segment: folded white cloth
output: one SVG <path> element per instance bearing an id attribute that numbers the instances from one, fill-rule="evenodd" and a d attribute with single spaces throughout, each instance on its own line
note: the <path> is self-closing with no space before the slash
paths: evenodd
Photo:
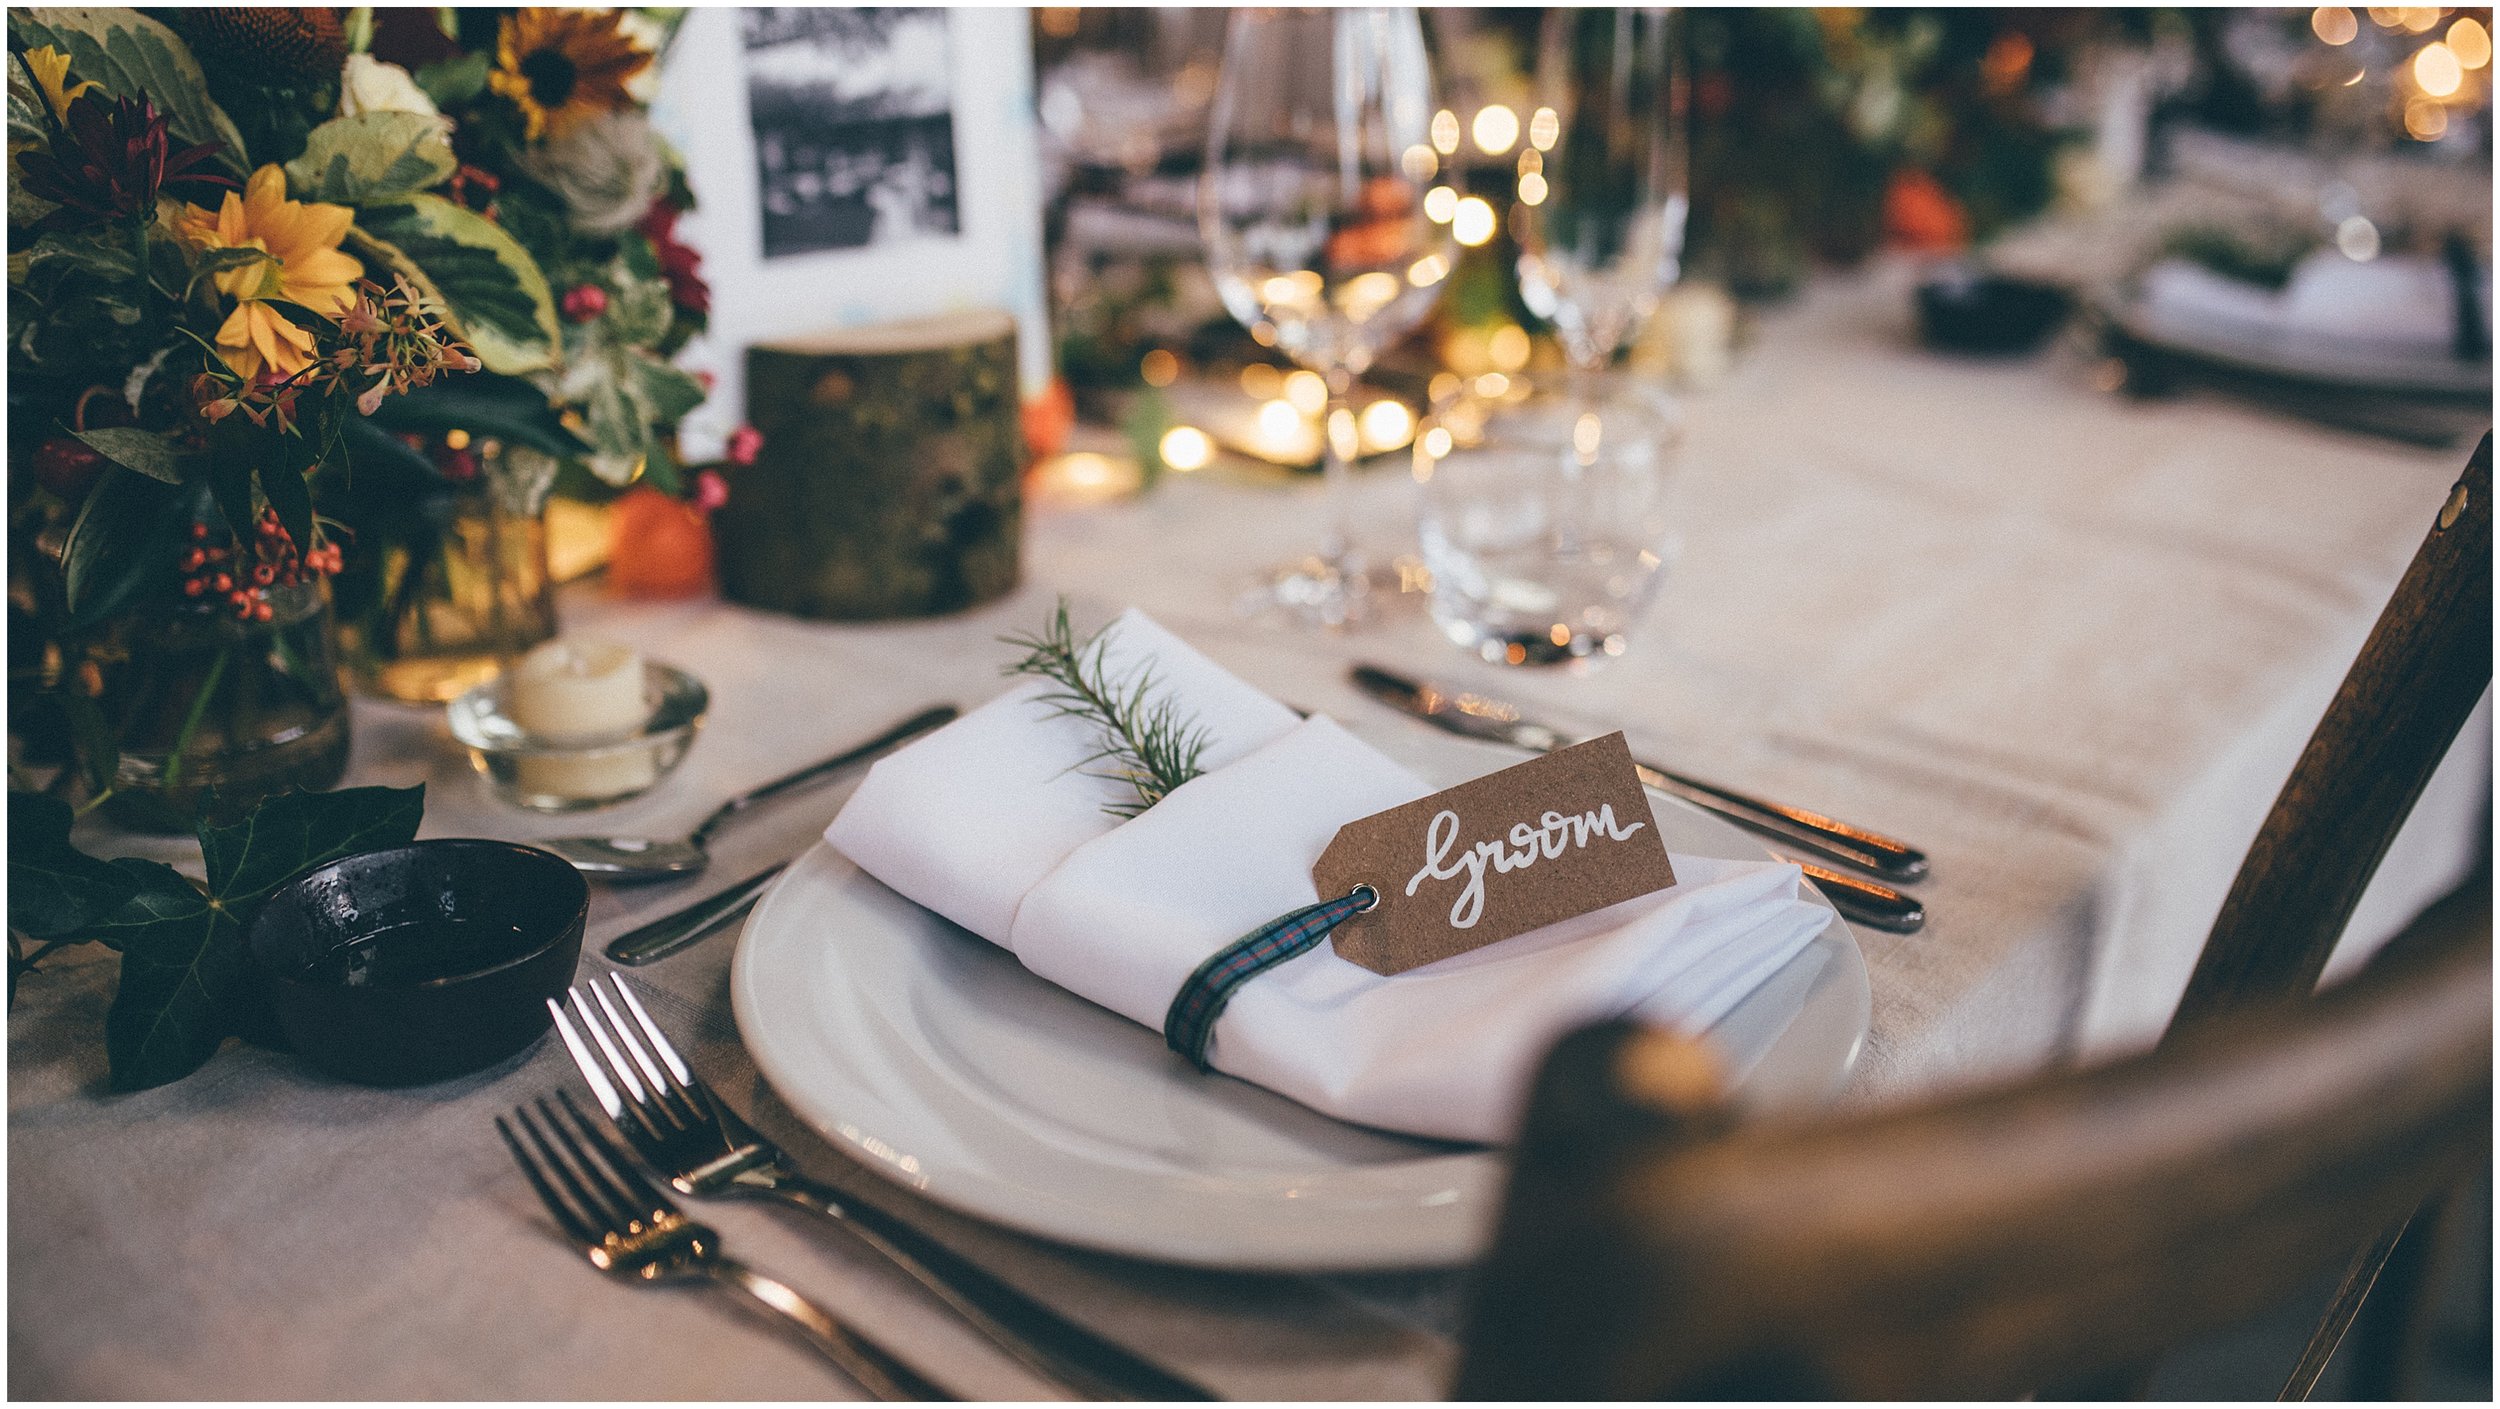
<path id="1" fill-rule="evenodd" d="M 1021 688 L 877 764 L 826 835 L 856 863 L 905 895 L 1013 951 L 1035 974 L 1156 1030 L 1180 985 L 1207 956 L 1274 917 L 1318 900 L 1309 871 L 1340 825 L 1426 795 L 1432 788 L 1322 716 L 1301 722 L 1132 611 L 1112 627 L 1114 670 L 1149 661 L 1186 709 L 1215 733 L 1204 774 L 1125 823 L 1099 810 L 1119 789 L 1066 771 L 1097 747 L 1091 729 L 1049 715 Z M 1725 1013 L 1820 932 L 1827 912 L 1800 897 L 1795 866 L 1673 856 L 1677 886 L 1389 978 L 1342 960 L 1325 944 L 1262 972 L 1236 992 L 1214 1029 L 1211 1065 L 1342 1118 L 1413 1134 L 1493 1143 L 1510 1136 L 1537 1057 L 1570 1026 L 1627 1011 L 1697 1031 Z"/>

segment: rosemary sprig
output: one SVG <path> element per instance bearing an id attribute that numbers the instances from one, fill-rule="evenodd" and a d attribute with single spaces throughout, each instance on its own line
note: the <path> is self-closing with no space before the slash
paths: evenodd
<path id="1" fill-rule="evenodd" d="M 1036 698 L 1052 707 L 1055 715 L 1087 720 L 1102 731 L 1102 748 L 1073 767 L 1108 763 L 1109 769 L 1086 774 L 1132 787 L 1137 800 L 1105 806 L 1105 811 L 1124 818 L 1137 816 L 1201 772 L 1200 759 L 1209 741 L 1206 730 L 1183 715 L 1174 699 L 1157 697 L 1150 667 L 1125 685 L 1110 680 L 1105 664 L 1106 634 L 1100 630 L 1080 641 L 1073 630 L 1064 598 L 1039 634 L 1002 637 L 1001 642 L 1027 651 L 1025 657 L 1005 667 L 1004 674 L 1033 676 L 1053 682 L 1058 688 Z"/>

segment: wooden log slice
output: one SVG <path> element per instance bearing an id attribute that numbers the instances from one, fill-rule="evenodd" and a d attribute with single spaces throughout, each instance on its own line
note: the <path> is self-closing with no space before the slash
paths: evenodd
<path id="1" fill-rule="evenodd" d="M 722 590 L 731 600 L 816 619 L 869 620 L 942 614 L 975 606 L 1011 591 L 1018 581 L 1024 451 L 1020 426 L 1014 320 L 1005 312 L 982 310 L 756 345 L 746 354 L 747 417 L 765 439 L 756 463 L 733 472 L 730 497 L 714 518 Z"/>

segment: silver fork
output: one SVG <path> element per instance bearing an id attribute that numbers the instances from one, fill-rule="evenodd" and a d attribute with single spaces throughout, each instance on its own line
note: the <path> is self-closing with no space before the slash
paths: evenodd
<path id="1" fill-rule="evenodd" d="M 611 973 L 604 988 L 596 978 L 569 991 L 574 1015 L 549 999 L 560 1037 L 603 1111 L 649 1165 L 680 1192 L 697 1198 L 770 1198 L 820 1215 L 911 1277 L 995 1345 L 1037 1374 L 1082 1397 L 1169 1400 L 1211 1400 L 1210 1392 L 1077 1325 L 895 1217 L 803 1175 L 776 1144 L 755 1130 L 696 1076 L 623 980 Z"/>
<path id="2" fill-rule="evenodd" d="M 563 1092 L 558 1095 L 570 1124 L 542 1096 L 536 1101 L 537 1119 L 526 1105 L 514 1108 L 513 1117 L 529 1140 L 526 1146 L 503 1116 L 495 1117 L 495 1127 L 552 1217 L 599 1271 L 638 1285 L 697 1283 L 726 1289 L 776 1317 L 879 1400 L 947 1399 L 927 1382 L 790 1287 L 725 1256 L 714 1230 L 686 1218 L 666 1195 L 651 1185 Z"/>

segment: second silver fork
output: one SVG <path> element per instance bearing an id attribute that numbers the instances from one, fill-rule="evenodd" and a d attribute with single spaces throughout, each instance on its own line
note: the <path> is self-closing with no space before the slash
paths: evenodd
<path id="1" fill-rule="evenodd" d="M 571 990 L 572 1014 L 550 999 L 559 1035 L 597 1102 L 638 1154 L 677 1190 L 693 1197 L 768 1198 L 817 1213 L 917 1282 L 987 1339 L 1028 1369 L 1080 1397 L 1194 1401 L 1214 1398 L 1203 1388 L 1107 1341 L 1026 1295 L 902 1221 L 803 1175 L 779 1148 L 718 1099 L 685 1062 L 620 975 L 610 974 L 604 987 L 596 978 Z"/>

